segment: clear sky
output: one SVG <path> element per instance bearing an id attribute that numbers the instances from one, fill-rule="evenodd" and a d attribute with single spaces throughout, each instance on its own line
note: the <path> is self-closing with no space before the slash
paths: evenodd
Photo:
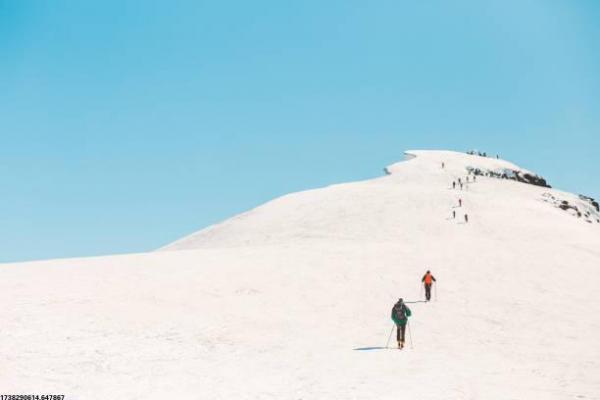
<path id="1" fill-rule="evenodd" d="M 401 159 L 404 149 L 480 149 L 501 156 L 545 176 L 554 187 L 600 198 L 600 2 L 595 0 L 401 1 L 306 0 L 298 1 L 50 1 L 0 0 L 0 262 L 147 251 L 283 194 L 324 185 L 379 176 L 384 166 Z"/>

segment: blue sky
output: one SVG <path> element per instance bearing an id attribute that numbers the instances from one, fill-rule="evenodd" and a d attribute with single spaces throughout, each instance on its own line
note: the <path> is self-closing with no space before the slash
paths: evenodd
<path id="1" fill-rule="evenodd" d="M 600 3 L 596 1 L 352 1 L 96 1 L 0 1 L 0 262 L 147 251 L 285 193 L 329 184 L 380 176 L 383 167 L 402 158 L 402 151 L 412 148 L 482 149 L 501 156 L 542 174 L 557 188 L 600 197 L 598 150 L 600 146 Z"/>

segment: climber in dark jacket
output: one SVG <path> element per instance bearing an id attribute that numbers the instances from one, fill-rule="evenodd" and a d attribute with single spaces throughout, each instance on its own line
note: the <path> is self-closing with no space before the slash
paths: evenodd
<path id="1" fill-rule="evenodd" d="M 403 299 L 401 297 L 397 303 L 393 306 L 391 314 L 392 319 L 396 325 L 397 329 L 397 334 L 398 348 L 401 349 L 404 347 L 405 337 L 405 332 L 406 326 L 408 319 L 411 315 L 411 310 L 403 303 Z"/>

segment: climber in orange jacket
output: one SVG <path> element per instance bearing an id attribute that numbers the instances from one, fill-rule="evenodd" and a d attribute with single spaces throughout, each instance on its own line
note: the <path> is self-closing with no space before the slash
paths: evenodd
<path id="1" fill-rule="evenodd" d="M 431 274 L 429 270 L 428 270 L 424 276 L 423 275 L 422 282 L 424 283 L 426 299 L 428 301 L 430 301 L 431 295 L 431 287 L 434 281 L 435 283 L 436 281 L 435 277 Z"/>

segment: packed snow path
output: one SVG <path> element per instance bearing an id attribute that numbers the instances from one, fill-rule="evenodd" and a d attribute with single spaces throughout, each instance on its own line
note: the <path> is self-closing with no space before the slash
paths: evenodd
<path id="1" fill-rule="evenodd" d="M 292 399 L 372 398 L 383 399 L 600 399 L 600 345 L 597 336 L 600 326 L 600 224 L 590 224 L 544 201 L 544 192 L 576 202 L 576 195 L 517 182 L 483 177 L 462 192 L 448 188 L 453 178 L 466 176 L 467 165 L 489 169 L 511 165 L 505 161 L 449 152 L 413 152 L 416 158 L 388 167 L 390 176 L 288 195 L 183 239 L 156 253 L 0 265 L 0 299 L 3 305 L 0 335 L 0 386 L 4 393 L 59 393 L 70 399 L 131 398 Z M 390 309 L 398 297 L 418 301 L 422 277 L 428 268 L 438 278 L 437 301 L 412 304 L 411 331 L 415 349 L 396 350 L 376 349 L 385 346 L 391 328 Z M 472 218 L 467 225 L 450 220 L 449 211 L 459 195 Z"/>

